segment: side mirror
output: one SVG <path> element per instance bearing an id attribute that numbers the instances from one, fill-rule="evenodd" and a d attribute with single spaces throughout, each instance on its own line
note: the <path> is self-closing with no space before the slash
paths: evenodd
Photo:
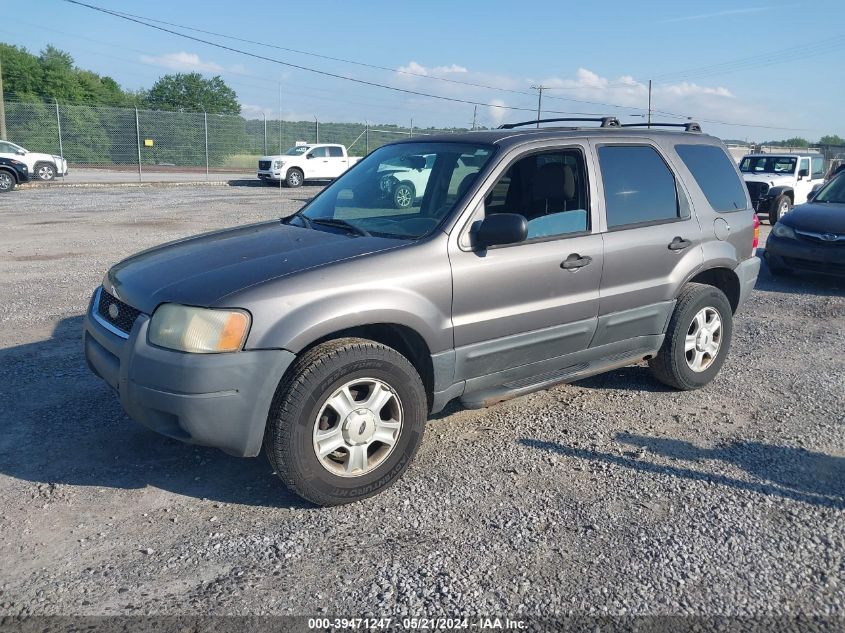
<path id="1" fill-rule="evenodd" d="M 311 153 L 309 153 L 305 155 L 306 159 L 313 159 L 314 157 L 315 156 Z"/>
<path id="2" fill-rule="evenodd" d="M 492 246 L 510 244 L 521 242 L 527 238 L 528 229 L 526 218 L 522 215 L 507 213 L 489 215 L 481 223 L 476 232 L 475 239 L 476 247 L 485 248 Z"/>
<path id="3" fill-rule="evenodd" d="M 809 170 L 805 168 L 798 171 L 798 177 L 801 178 L 809 176 Z"/>
<path id="4" fill-rule="evenodd" d="M 23 156 L 27 154 L 27 150 L 21 148 L 15 151 L 16 155 Z"/>

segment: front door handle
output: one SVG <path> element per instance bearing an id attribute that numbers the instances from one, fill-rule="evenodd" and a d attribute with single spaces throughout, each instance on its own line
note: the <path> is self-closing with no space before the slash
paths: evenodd
<path id="1" fill-rule="evenodd" d="M 669 250 L 677 251 L 678 250 L 682 250 L 692 245 L 692 241 L 684 239 L 677 235 L 668 246 Z"/>
<path id="2" fill-rule="evenodd" d="M 573 253 L 568 256 L 560 265 L 562 269 L 571 270 L 575 270 L 586 266 L 592 262 L 592 258 L 589 256 L 581 256 L 577 253 Z"/>

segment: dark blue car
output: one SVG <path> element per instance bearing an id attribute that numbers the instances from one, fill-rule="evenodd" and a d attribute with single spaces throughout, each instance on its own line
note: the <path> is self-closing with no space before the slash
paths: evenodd
<path id="1" fill-rule="evenodd" d="M 14 159 L 0 157 L 0 193 L 8 192 L 13 190 L 17 184 L 28 182 L 30 178 L 28 167 L 24 162 Z"/>

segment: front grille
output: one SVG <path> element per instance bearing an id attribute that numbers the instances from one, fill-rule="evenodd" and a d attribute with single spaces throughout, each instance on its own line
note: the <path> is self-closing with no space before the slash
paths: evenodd
<path id="1" fill-rule="evenodd" d="M 258 165 L 260 170 L 270 170 L 271 168 L 271 161 L 260 160 L 259 162 L 258 160 Z"/>
<path id="2" fill-rule="evenodd" d="M 127 334 L 130 332 L 135 321 L 141 312 L 118 299 L 102 288 L 100 294 L 97 311 L 99 317 L 119 330 Z M 116 309 L 116 316 L 111 315 Z M 115 309 L 111 309 L 113 305 Z"/>
<path id="3" fill-rule="evenodd" d="M 752 202 L 756 202 L 760 200 L 768 191 L 769 187 L 766 183 L 756 182 L 745 182 L 746 186 L 749 192 L 750 197 Z"/>
<path id="4" fill-rule="evenodd" d="M 845 248 L 845 234 L 823 233 L 795 230 L 796 236 L 800 239 L 819 245 L 832 248 L 836 247 L 841 248 Z"/>
<path id="5" fill-rule="evenodd" d="M 790 267 L 795 269 L 834 275 L 845 275 L 845 264 L 839 264 L 787 257 L 783 257 L 786 264 Z"/>

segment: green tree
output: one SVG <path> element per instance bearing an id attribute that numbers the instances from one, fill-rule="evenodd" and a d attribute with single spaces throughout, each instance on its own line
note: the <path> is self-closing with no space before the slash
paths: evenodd
<path id="1" fill-rule="evenodd" d="M 819 140 L 819 144 L 824 145 L 845 145 L 845 139 L 837 135 L 825 135 Z"/>
<path id="2" fill-rule="evenodd" d="M 177 111 L 204 111 L 210 114 L 240 114 L 240 106 L 237 100 L 237 94 L 218 75 L 208 80 L 198 73 L 178 74 L 162 76 L 145 95 L 146 104 L 150 109 Z"/>

